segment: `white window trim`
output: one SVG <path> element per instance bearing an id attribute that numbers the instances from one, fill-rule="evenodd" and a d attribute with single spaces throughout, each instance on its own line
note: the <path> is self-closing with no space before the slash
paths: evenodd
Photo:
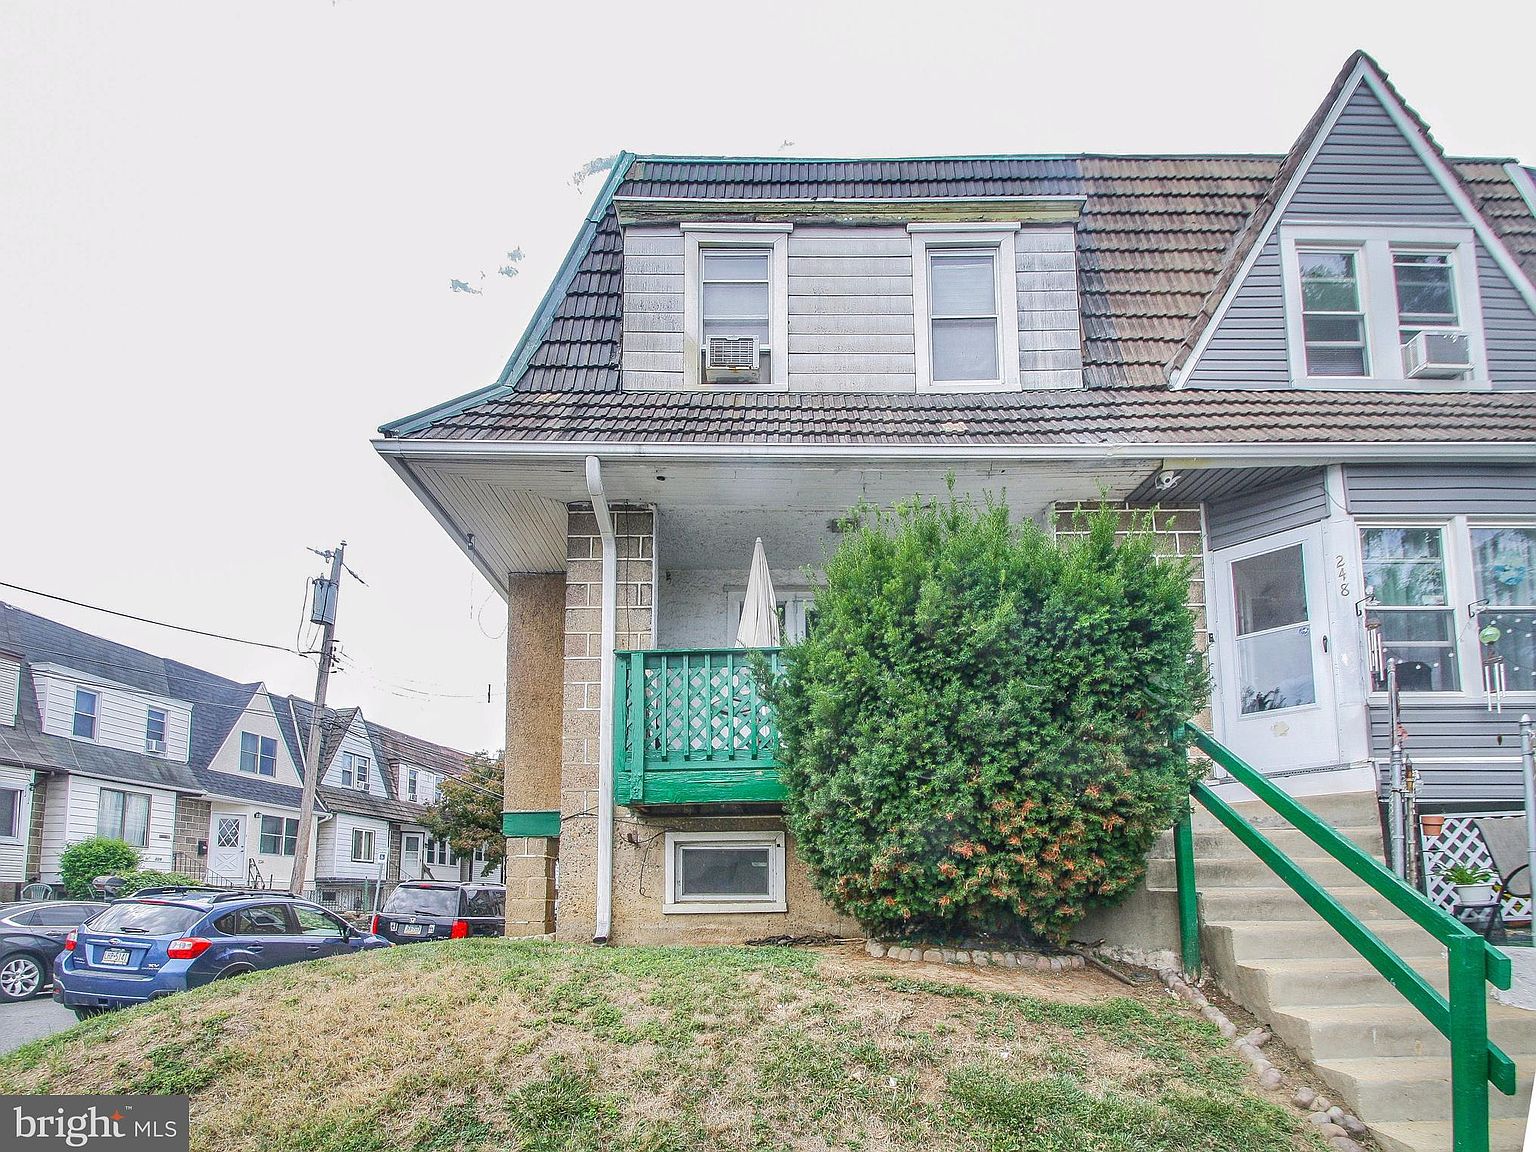
<path id="1" fill-rule="evenodd" d="M 756 384 L 734 382 L 722 391 L 787 391 L 789 386 L 788 237 L 794 225 L 781 224 L 710 222 L 680 225 L 684 240 L 683 327 L 683 387 L 693 390 L 714 390 L 714 386 L 703 383 L 701 371 L 702 326 L 700 248 L 771 248 L 770 329 L 770 380 Z"/>
<path id="2" fill-rule="evenodd" d="M 349 787 L 354 790 L 364 792 L 370 792 L 369 775 L 371 771 L 371 757 L 361 754 L 343 750 L 339 755 L 348 758 L 342 763 L 348 766 L 342 770 L 349 771 L 353 781 L 349 784 L 343 783 L 343 787 Z M 358 771 L 359 765 L 363 766 L 362 771 Z"/>
<path id="3" fill-rule="evenodd" d="M 0 831 L 0 843 L 9 844 L 18 844 L 24 842 L 26 828 L 30 818 L 30 805 L 26 804 L 29 790 L 23 786 L 8 784 L 0 785 L 0 791 L 10 791 L 16 793 L 17 798 L 14 810 L 15 833 Z"/>
<path id="4" fill-rule="evenodd" d="M 802 640 L 806 633 L 806 619 L 808 611 L 813 610 L 815 605 L 815 591 L 806 589 L 788 589 L 776 588 L 776 598 L 784 600 L 785 606 L 785 617 L 782 628 L 781 645 L 787 645 Z M 725 631 L 725 643 L 733 648 L 739 628 L 745 597 L 745 585 L 736 585 L 728 589 L 729 605 Z"/>
<path id="5" fill-rule="evenodd" d="M 167 709 L 156 705 L 146 705 L 145 740 L 146 754 L 161 756 L 166 756 L 169 752 L 169 713 Z M 163 748 L 158 752 L 149 752 L 149 743 L 152 738 L 149 734 L 150 721 L 155 712 L 160 713 L 161 719 L 162 735 L 160 739 Z"/>
<path id="6" fill-rule="evenodd" d="M 353 828 L 350 849 L 350 861 L 354 863 L 376 863 L 374 856 L 376 845 L 375 830 L 366 828 Z M 359 841 L 363 844 L 364 855 L 358 856 Z"/>
<path id="7" fill-rule="evenodd" d="M 99 742 L 100 735 L 102 704 L 103 697 L 100 690 L 80 685 L 75 685 L 71 703 L 71 726 L 70 738 L 95 743 Z M 75 719 L 82 714 L 79 710 L 79 699 L 82 692 L 94 698 L 94 710 L 91 714 L 92 724 L 92 732 L 90 736 L 82 736 L 75 732 Z"/>
<path id="8" fill-rule="evenodd" d="M 722 831 L 670 832 L 665 833 L 664 893 L 663 914 L 745 913 L 782 913 L 787 911 L 785 892 L 785 836 L 783 832 L 761 831 Z M 770 894 L 766 900 L 737 901 L 675 900 L 677 846 L 685 844 L 697 846 L 770 847 Z"/>
<path id="9" fill-rule="evenodd" d="M 1469 227 L 1403 227 L 1325 222 L 1287 222 L 1279 230 L 1288 356 L 1292 385 L 1323 390 L 1473 391 L 1490 389 L 1477 269 L 1475 233 Z M 1467 378 L 1459 380 L 1420 380 L 1408 378 L 1403 370 L 1392 254 L 1394 248 L 1412 251 L 1443 251 L 1451 256 L 1460 330 L 1467 334 L 1472 366 Z M 1361 306 L 1366 318 L 1366 348 L 1370 377 L 1309 376 L 1306 364 L 1298 249 L 1316 248 L 1355 252 Z"/>
<path id="10" fill-rule="evenodd" d="M 1020 391 L 1018 279 L 1015 237 L 1022 226 L 1012 224 L 980 223 L 934 224 L 914 223 L 906 225 L 912 244 L 916 386 L 918 391 L 948 392 Z M 928 250 L 935 248 L 997 248 L 997 257 L 994 263 L 999 336 L 999 379 L 972 381 L 933 381 L 931 362 L 931 325 L 928 276 Z"/>
<path id="11" fill-rule="evenodd" d="M 1435 517 L 1395 517 L 1373 516 L 1355 517 L 1356 570 L 1364 574 L 1363 553 L 1360 544 L 1360 530 L 1367 528 L 1440 528 L 1444 542 L 1448 606 L 1452 612 L 1461 690 L 1452 692 L 1405 692 L 1405 699 L 1417 703 L 1486 703 L 1488 694 L 1484 691 L 1479 634 L 1476 618 L 1469 615 L 1468 606 L 1479 599 L 1471 540 L 1471 528 L 1536 527 L 1536 518 L 1458 515 Z M 1506 706 L 1536 703 L 1536 691 L 1511 690 L 1501 694 Z M 1386 691 L 1369 688 L 1369 670 L 1365 670 L 1369 702 L 1380 705 L 1387 701 Z"/>

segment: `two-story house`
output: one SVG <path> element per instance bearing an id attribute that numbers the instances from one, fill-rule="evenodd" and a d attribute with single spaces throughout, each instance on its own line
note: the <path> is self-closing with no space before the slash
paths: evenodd
<path id="1" fill-rule="evenodd" d="M 1383 666 L 1396 657 L 1423 808 L 1461 814 L 1520 805 L 1517 716 L 1536 702 L 1536 195 L 1532 170 L 1512 160 L 1449 158 L 1369 57 L 1353 56 L 1287 155 L 998 156 L 903 159 L 704 158 L 621 154 L 535 316 L 494 384 L 385 426 L 374 446 L 509 605 L 506 769 L 510 881 L 529 895 L 509 898 L 509 930 L 628 941 L 728 939 L 846 929 L 813 892 L 781 822 L 772 732 L 734 639 L 754 539 L 766 547 L 789 639 L 814 623 L 815 574 L 850 506 L 922 494 L 1002 492 L 1020 517 L 1100 498 L 1160 509 L 1159 537 L 1204 569 L 1190 590 L 1208 640 L 1216 737 L 1300 794 L 1375 788 L 1388 756 Z"/>
<path id="2" fill-rule="evenodd" d="M 139 850 L 142 867 L 185 873 L 214 885 L 287 888 L 291 883 L 299 823 L 309 703 L 155 656 L 0 603 L 0 891 L 13 893 L 30 879 L 57 884 L 59 856 L 67 845 L 97 834 L 122 839 Z M 340 906 L 364 907 L 377 884 L 424 877 L 455 879 L 470 874 L 474 862 L 450 860 L 445 844 L 429 843 L 420 821 L 442 778 L 462 772 L 464 753 L 367 722 L 357 708 L 327 712 L 322 752 L 326 768 L 317 792 L 314 859 L 304 887 Z"/>

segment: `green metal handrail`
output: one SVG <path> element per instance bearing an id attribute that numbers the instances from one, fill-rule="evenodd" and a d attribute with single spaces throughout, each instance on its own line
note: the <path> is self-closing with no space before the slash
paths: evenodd
<path id="1" fill-rule="evenodd" d="M 1441 994 L 1336 899 L 1204 782 L 1194 784 L 1190 793 L 1334 929 L 1451 1043 L 1453 1152 L 1487 1152 L 1489 1145 L 1488 1083 L 1510 1096 L 1516 1092 L 1516 1068 L 1510 1057 L 1488 1040 L 1486 982 L 1507 990 L 1512 980 L 1509 957 L 1429 900 L 1201 729 L 1185 724 L 1189 739 L 1256 797 L 1445 946 L 1448 953 L 1449 1000 Z M 1175 829 L 1174 841 L 1181 941 L 1185 970 L 1197 973 L 1200 967 L 1198 911 L 1191 818 L 1187 810 Z"/>

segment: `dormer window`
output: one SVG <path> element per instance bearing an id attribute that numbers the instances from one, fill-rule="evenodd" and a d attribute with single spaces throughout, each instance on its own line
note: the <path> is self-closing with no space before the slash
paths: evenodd
<path id="1" fill-rule="evenodd" d="M 76 688 L 73 714 L 72 733 L 77 738 L 94 741 L 97 735 L 97 725 L 99 701 L 99 693 L 83 688 Z"/>
<path id="2" fill-rule="evenodd" d="M 368 778 L 370 761 L 368 757 L 342 751 L 340 755 L 341 773 L 341 781 L 343 786 L 366 792 L 369 788 Z"/>
<path id="3" fill-rule="evenodd" d="M 1411 389 L 1488 386 L 1473 235 L 1469 229 L 1445 228 L 1286 224 L 1279 230 L 1292 381 L 1301 386 Z"/>
<path id="4" fill-rule="evenodd" d="M 791 224 L 713 222 L 681 225 L 684 241 L 683 313 L 684 387 L 729 390 L 788 389 L 789 329 L 788 240 Z M 714 362 L 710 360 L 710 339 L 731 339 Z M 644 273 L 635 274 L 636 263 L 625 268 L 632 284 L 644 284 Z M 756 365 L 751 367 L 750 342 L 756 342 Z"/>
<path id="5" fill-rule="evenodd" d="M 1010 390 L 1020 388 L 1018 278 L 1015 239 L 1018 227 L 994 224 L 912 224 L 906 226 L 912 240 L 917 382 L 918 390 L 951 391 Z"/>

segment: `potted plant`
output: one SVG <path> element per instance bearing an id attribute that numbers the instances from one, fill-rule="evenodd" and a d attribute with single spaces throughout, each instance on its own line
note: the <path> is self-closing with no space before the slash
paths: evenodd
<path id="1" fill-rule="evenodd" d="M 1463 906 L 1487 905 L 1495 899 L 1494 875 L 1489 869 L 1472 867 L 1464 864 L 1453 864 L 1439 870 L 1438 875 L 1455 888 L 1458 903 Z"/>
<path id="2" fill-rule="evenodd" d="M 1427 814 L 1421 816 L 1420 821 L 1423 832 L 1426 837 L 1432 839 L 1438 838 L 1443 831 L 1445 819 L 1444 814 Z"/>

